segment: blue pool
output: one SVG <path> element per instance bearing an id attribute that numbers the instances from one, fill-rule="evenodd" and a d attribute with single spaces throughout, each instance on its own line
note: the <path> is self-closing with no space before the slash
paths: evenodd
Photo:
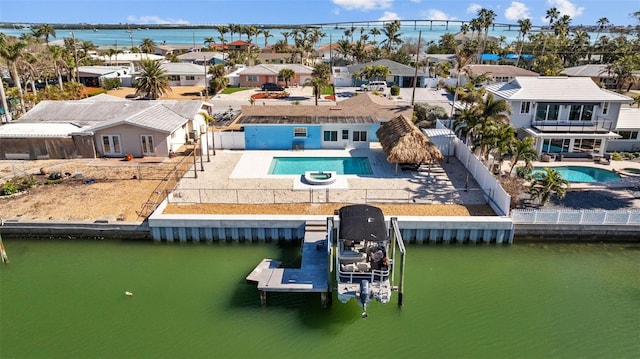
<path id="1" fill-rule="evenodd" d="M 334 171 L 338 174 L 357 175 L 372 175 L 373 171 L 371 166 L 367 157 L 274 157 L 269 169 L 269 174 L 282 175 L 301 175 L 308 171 Z"/>
<path id="2" fill-rule="evenodd" d="M 611 171 L 603 169 L 583 166 L 561 166 L 559 167 L 549 167 L 558 171 L 563 178 L 570 182 L 575 183 L 600 182 L 608 182 L 620 180 L 621 176 Z M 534 167 L 534 174 L 542 171 L 542 167 Z"/>

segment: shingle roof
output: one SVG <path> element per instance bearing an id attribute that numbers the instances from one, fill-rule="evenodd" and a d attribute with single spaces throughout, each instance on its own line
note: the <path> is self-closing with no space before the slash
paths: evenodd
<path id="1" fill-rule="evenodd" d="M 415 68 L 387 59 L 382 59 L 367 63 L 352 65 L 347 67 L 349 72 L 353 73 L 361 71 L 365 66 L 378 65 L 386 66 L 391 70 L 391 75 L 398 76 L 414 76 L 415 72 Z"/>
<path id="2" fill-rule="evenodd" d="M 364 121 L 374 121 L 369 123 L 376 123 L 390 120 L 395 117 L 402 115 L 408 118 L 412 118 L 413 110 L 411 106 L 405 105 L 397 105 L 392 101 L 376 95 L 365 93 L 340 102 L 335 106 L 321 106 L 303 105 L 293 106 L 289 105 L 265 106 L 242 106 L 242 115 L 236 124 L 263 123 L 282 123 L 282 118 L 292 119 L 296 117 L 296 121 L 311 121 L 309 122 L 294 122 L 298 123 L 366 123 Z M 325 119 L 330 122 L 319 122 Z M 262 121 L 257 118 L 264 118 Z"/>
<path id="3" fill-rule="evenodd" d="M 171 132 L 193 118 L 202 107 L 202 101 L 184 101 L 158 100 L 153 101 L 98 98 L 98 97 L 79 101 L 42 101 L 20 118 L 20 123 L 70 123 L 90 130 L 102 129 L 125 123 L 162 132 Z"/>
<path id="4" fill-rule="evenodd" d="M 508 83 L 501 83 L 489 85 L 485 88 L 490 92 L 502 98 L 510 100 L 549 101 L 554 102 L 567 101 L 586 102 L 599 102 L 603 101 L 620 102 L 631 102 L 631 98 L 603 89 L 594 83 L 589 77 L 517 77 Z"/>
<path id="5" fill-rule="evenodd" d="M 562 73 L 568 76 L 573 77 L 612 77 L 607 72 L 606 65 L 602 64 L 589 64 L 587 65 L 577 66 L 573 67 L 565 68 Z"/>

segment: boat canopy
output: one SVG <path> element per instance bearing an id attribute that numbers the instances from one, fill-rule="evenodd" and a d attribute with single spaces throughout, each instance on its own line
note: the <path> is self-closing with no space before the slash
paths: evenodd
<path id="1" fill-rule="evenodd" d="M 358 242 L 363 240 L 368 241 L 386 241 L 388 233 L 386 226 L 383 212 L 380 208 L 368 205 L 352 205 L 343 207 L 339 211 L 339 217 L 340 221 L 339 232 L 339 240 L 349 240 Z"/>

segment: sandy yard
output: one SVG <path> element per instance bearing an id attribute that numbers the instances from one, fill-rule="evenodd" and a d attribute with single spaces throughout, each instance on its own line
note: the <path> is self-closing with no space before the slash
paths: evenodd
<path id="1" fill-rule="evenodd" d="M 172 87 L 172 91 L 171 91 L 164 95 L 161 99 L 166 100 L 201 100 L 204 98 L 199 94 L 204 91 L 204 86 L 180 86 L 178 87 Z M 135 93 L 135 89 L 130 87 L 120 87 L 120 88 L 109 90 L 107 94 L 118 97 L 125 98 L 126 95 Z"/>

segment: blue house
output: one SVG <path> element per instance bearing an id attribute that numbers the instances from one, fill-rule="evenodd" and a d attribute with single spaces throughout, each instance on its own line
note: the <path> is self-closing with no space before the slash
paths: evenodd
<path id="1" fill-rule="evenodd" d="M 334 106 L 293 106 L 289 105 L 279 106 L 243 106 L 241 117 L 234 123 L 244 129 L 245 149 L 250 150 L 328 149 L 356 148 L 361 149 L 369 148 L 371 142 L 377 142 L 376 132 L 382 122 L 388 121 L 402 113 L 407 119 L 412 117 L 412 106 L 398 105 L 382 97 L 370 94 L 362 94 L 341 102 Z"/>

